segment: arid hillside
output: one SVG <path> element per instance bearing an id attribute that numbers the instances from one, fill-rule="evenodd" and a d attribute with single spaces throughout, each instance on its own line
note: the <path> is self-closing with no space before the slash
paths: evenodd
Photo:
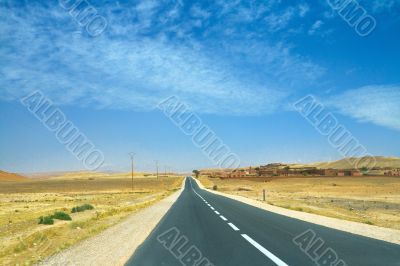
<path id="1" fill-rule="evenodd" d="M 345 158 L 336 161 L 307 163 L 303 164 L 298 163 L 294 163 L 278 162 L 283 166 L 288 166 L 291 168 L 300 168 L 315 167 L 321 169 L 354 169 L 356 164 L 359 168 L 364 167 L 370 167 L 367 164 L 371 162 L 371 160 L 353 157 Z M 394 157 L 374 156 L 376 163 L 373 167 L 383 169 L 385 168 L 400 169 L 400 158 Z M 217 169 L 207 168 L 205 169 L 201 169 L 202 171 L 217 172 L 225 171 L 226 172 L 230 172 L 235 169 Z M 253 165 L 250 167 L 255 168 L 259 167 L 259 165 Z M 243 167 L 239 169 L 244 169 Z"/>
<path id="2" fill-rule="evenodd" d="M 349 169 L 354 167 L 354 163 L 351 163 L 359 159 L 360 158 L 345 158 L 347 159 L 342 159 L 337 161 L 327 162 L 322 162 L 309 164 L 308 166 L 312 166 L 320 168 L 329 169 L 327 168 L 338 169 Z M 376 163 L 375 167 L 386 168 L 400 168 L 400 158 L 394 157 L 390 157 L 376 156 L 375 155 Z M 361 163 L 359 166 L 360 167 L 366 166 Z M 367 163 L 367 160 L 360 160 L 362 161 L 366 161 Z"/>
<path id="3" fill-rule="evenodd" d="M 26 181 L 27 179 L 26 177 L 13 173 L 11 173 L 3 171 L 0 170 L 0 181 L 11 182 Z"/>

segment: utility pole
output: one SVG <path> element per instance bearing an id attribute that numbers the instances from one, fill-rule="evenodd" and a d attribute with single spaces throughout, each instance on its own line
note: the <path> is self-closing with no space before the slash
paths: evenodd
<path id="1" fill-rule="evenodd" d="M 167 166 L 164 165 L 164 171 L 165 169 L 164 173 L 165 171 L 165 177 L 167 177 L 167 170 L 166 172 Z"/>
<path id="2" fill-rule="evenodd" d="M 131 152 L 132 153 L 129 153 L 131 160 L 131 187 L 133 193 L 134 181 L 133 177 L 134 171 L 134 159 L 135 153 Z"/>
<path id="3" fill-rule="evenodd" d="M 155 160 L 156 166 L 156 172 L 157 180 L 159 177 L 159 171 L 158 164 L 158 160 Z"/>

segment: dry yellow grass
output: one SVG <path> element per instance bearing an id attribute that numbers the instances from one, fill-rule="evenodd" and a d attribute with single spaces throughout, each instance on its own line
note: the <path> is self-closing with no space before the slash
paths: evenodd
<path id="1" fill-rule="evenodd" d="M 35 179 L 39 179 L 44 180 L 44 179 L 55 180 L 79 180 L 88 179 L 92 180 L 97 179 L 112 179 L 131 178 L 131 172 L 106 173 L 100 172 L 80 171 L 75 172 L 71 172 L 47 173 L 40 173 L 32 174 L 31 177 Z M 156 178 L 156 174 L 152 173 L 134 172 L 134 179 L 147 178 Z M 159 177 L 172 177 L 176 176 L 171 174 L 167 173 L 167 176 L 163 175 L 165 174 L 160 172 Z"/>
<path id="2" fill-rule="evenodd" d="M 228 179 L 222 180 L 217 178 L 211 179 L 201 176 L 200 181 L 208 188 L 212 188 L 213 185 L 217 185 L 219 191 L 232 194 L 248 197 L 253 199 L 262 200 L 262 190 L 265 189 L 267 194 L 267 203 L 286 208 L 347 220 L 365 223 L 395 229 L 400 229 L 400 178 L 378 176 L 380 177 L 338 177 L 306 178 L 302 177 L 294 178 L 266 178 L 264 179 L 256 178 L 248 180 Z"/>
<path id="3" fill-rule="evenodd" d="M 101 231 L 118 222 L 125 217 L 169 195 L 180 187 L 182 180 L 181 176 L 158 179 L 150 178 L 135 179 L 134 186 L 134 191 L 131 191 L 131 180 L 126 178 L 98 179 L 69 179 L 41 180 L 13 183 L 0 183 L 0 259 L 1 265 L 30 265 L 58 251 L 66 248 L 77 242 Z M 38 225 L 38 217 L 52 214 L 56 211 L 65 211 L 71 215 L 73 221 L 63 221 L 55 220 L 54 225 Z M 87 203 L 93 205 L 96 209 L 78 213 L 71 213 L 72 207 L 81 205 Z"/>

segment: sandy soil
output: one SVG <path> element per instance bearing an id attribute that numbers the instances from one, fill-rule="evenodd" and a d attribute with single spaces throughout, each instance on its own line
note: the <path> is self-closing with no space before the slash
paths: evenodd
<path id="1" fill-rule="evenodd" d="M 30 265 L 60 251 L 72 246 L 78 242 L 93 236 L 118 223 L 130 215 L 150 206 L 179 190 L 182 178 L 165 178 L 158 180 L 154 178 L 145 178 L 135 179 L 133 192 L 131 188 L 131 179 L 105 179 L 99 180 L 90 178 L 75 180 L 34 180 L 23 182 L 0 182 L 0 265 Z M 54 225 L 38 225 L 38 217 L 52 214 L 56 211 L 64 211 L 72 217 L 72 221 L 55 220 Z M 71 213 L 72 207 L 79 206 L 90 203 L 96 209 L 77 213 Z"/>
<path id="2" fill-rule="evenodd" d="M 99 234 L 76 245 L 42 262 L 38 265 L 97 265 L 101 266 L 112 265 L 123 265 L 132 255 L 136 249 L 146 238 L 177 199 L 182 191 L 181 190 L 155 204 L 132 215 L 122 222 L 106 230 Z"/>
<path id="3" fill-rule="evenodd" d="M 373 238 L 397 244 L 400 244 L 400 230 L 385 228 L 367 224 L 343 220 L 305 212 L 292 210 L 272 205 L 262 201 L 242 196 L 225 193 L 206 188 L 199 180 L 195 180 L 198 182 L 199 186 L 213 193 L 231 198 L 256 207 L 269 211 L 290 217 L 312 223 L 348 232 L 355 234 Z M 215 182 L 203 178 L 204 182 L 206 186 L 213 186 Z M 248 185 L 248 180 L 244 183 Z M 245 188 L 250 190 L 250 187 Z M 243 184 L 241 184 L 243 190 Z"/>
<path id="4" fill-rule="evenodd" d="M 266 190 L 266 201 L 271 205 L 330 217 L 400 230 L 400 182 L 400 178 L 396 177 L 374 176 L 370 177 L 286 177 L 264 178 L 240 179 L 225 179 L 200 177 L 200 179 L 206 187 L 211 188 L 216 185 L 218 190 L 225 193 L 242 196 L 256 200 L 263 200 L 263 190 Z"/>

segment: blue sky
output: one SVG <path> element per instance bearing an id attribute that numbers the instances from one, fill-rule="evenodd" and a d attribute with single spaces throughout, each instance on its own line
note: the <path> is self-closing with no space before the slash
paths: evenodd
<path id="1" fill-rule="evenodd" d="M 182 170 L 213 166 L 211 161 L 206 158 L 178 128 L 156 108 L 158 102 L 175 94 L 192 108 L 241 159 L 243 165 L 255 165 L 272 161 L 305 162 L 340 159 L 340 155 L 305 119 L 291 108 L 292 103 L 308 94 L 312 94 L 325 104 L 368 150 L 375 155 L 400 156 L 400 15 L 400 0 L 358 1 L 376 21 L 377 27 L 369 36 L 361 37 L 324 1 L 222 1 L 147 0 L 129 1 L 88 1 L 109 24 L 101 36 L 93 37 L 56 1 L 12 1 L 2 0 L 0 6 L 0 169 L 16 172 L 32 172 L 83 169 L 82 164 L 71 155 L 41 123 L 20 104 L 19 99 L 32 91 L 39 90 L 55 102 L 89 139 L 103 151 L 106 159 L 103 169 L 129 170 L 129 151 L 137 152 L 137 167 L 142 170 L 152 170 L 156 159 L 171 169 Z"/>

